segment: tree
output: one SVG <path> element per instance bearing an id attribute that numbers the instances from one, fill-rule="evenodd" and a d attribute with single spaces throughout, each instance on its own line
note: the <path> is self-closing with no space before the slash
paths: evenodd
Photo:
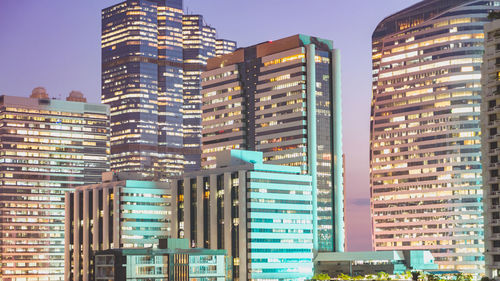
<path id="1" fill-rule="evenodd" d="M 354 279 L 350 276 L 342 273 L 336 277 L 339 279 L 344 280 L 350 280 Z"/>
<path id="2" fill-rule="evenodd" d="M 389 274 L 384 272 L 378 272 L 377 275 L 378 280 L 389 280 Z"/>
<path id="3" fill-rule="evenodd" d="M 322 273 L 321 274 L 317 274 L 313 276 L 312 280 L 331 280 L 331 278 L 328 274 Z"/>
<path id="4" fill-rule="evenodd" d="M 430 281 L 439 281 L 440 279 L 437 275 L 433 274 L 429 274 L 427 277 L 427 280 Z"/>
<path id="5" fill-rule="evenodd" d="M 420 274 L 420 272 L 414 271 L 415 272 L 411 272 L 412 280 L 414 281 L 418 281 Z"/>
<path id="6" fill-rule="evenodd" d="M 458 281 L 472 281 L 473 279 L 473 278 L 472 274 L 457 273 L 459 274 L 455 274 L 455 280 Z"/>

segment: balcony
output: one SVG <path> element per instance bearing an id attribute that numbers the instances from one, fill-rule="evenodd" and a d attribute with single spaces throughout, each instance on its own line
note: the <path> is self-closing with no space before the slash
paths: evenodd
<path id="1" fill-rule="evenodd" d="M 500 179 L 497 177 L 492 177 L 488 180 L 488 184 L 492 184 L 499 183 Z"/>
<path id="2" fill-rule="evenodd" d="M 500 224 L 500 219 L 492 219 L 491 222 L 491 224 L 495 225 Z"/>

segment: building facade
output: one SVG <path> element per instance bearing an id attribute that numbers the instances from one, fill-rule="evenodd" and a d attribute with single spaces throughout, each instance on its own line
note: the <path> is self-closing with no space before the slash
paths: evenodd
<path id="1" fill-rule="evenodd" d="M 92 253 L 97 251 L 120 248 L 152 247 L 158 243 L 158 239 L 170 236 L 171 220 L 171 193 L 169 185 L 165 183 L 134 180 L 120 180 L 121 177 L 130 179 L 129 175 L 109 173 L 103 176 L 103 183 L 78 187 L 74 192 L 67 192 L 65 196 L 65 211 L 66 215 L 65 226 L 64 255 L 65 259 L 65 281 L 89 281 L 93 273 Z"/>
<path id="2" fill-rule="evenodd" d="M 237 48 L 237 42 L 235 41 L 223 39 L 216 39 L 215 52 L 216 56 L 220 56 L 234 52 Z"/>
<path id="3" fill-rule="evenodd" d="M 226 53 L 230 53 L 236 49 L 236 43 L 232 41 L 221 39 L 216 39 L 216 30 L 205 23 L 202 15 L 183 15 L 183 54 L 184 66 L 183 79 L 184 83 L 183 96 L 184 101 L 183 106 L 183 124 L 185 159 L 184 171 L 188 172 L 200 170 L 201 162 L 201 116 L 202 112 L 201 105 L 201 74 L 206 68 L 208 58 L 214 57 Z"/>
<path id="4" fill-rule="evenodd" d="M 343 252 L 319 253 L 315 258 L 315 271 L 318 273 L 328 274 L 330 276 L 337 276 L 344 274 L 351 276 L 364 276 L 371 275 L 375 276 L 380 272 L 384 272 L 391 275 L 402 275 L 409 271 L 425 271 L 431 273 L 438 270 L 438 265 L 434 263 L 434 259 L 430 251 L 414 250 L 406 250 L 404 251 L 388 251 L 366 252 Z"/>
<path id="5" fill-rule="evenodd" d="M 161 240 L 158 248 L 151 248 L 113 249 L 96 252 L 94 256 L 95 272 L 93 280 L 114 281 L 129 280 L 133 281 L 144 280 L 161 280 L 194 281 L 210 280 L 217 281 L 231 281 L 231 264 L 225 250 L 195 249 L 190 249 L 188 240 L 183 239 L 166 239 L 166 248 L 162 247 Z"/>
<path id="6" fill-rule="evenodd" d="M 500 164 L 499 160 L 500 154 L 499 140 L 500 130 L 500 52 L 500 20 L 496 20 L 485 25 L 485 51 L 482 68 L 482 84 L 481 127 L 483 182 L 484 222 L 485 226 L 485 251 L 486 273 L 490 278 L 495 278 L 499 277 L 500 263 L 500 191 L 499 187 L 500 181 L 499 172 Z"/>
<path id="7" fill-rule="evenodd" d="M 50 99 L 44 88 L 36 88 L 30 98 L 7 96 L 0 96 L 0 137 L 1 141 L 0 168 L 0 280 L 63 280 L 64 270 L 64 220 L 65 216 L 64 193 L 80 185 L 99 183 L 101 173 L 109 170 L 109 107 L 104 105 Z M 75 99 L 74 94 L 68 100 Z"/>
<path id="8" fill-rule="evenodd" d="M 178 175 L 183 169 L 183 118 L 182 114 L 183 100 L 183 75 L 182 0 L 128 0 L 102 10 L 102 102 L 111 106 L 111 168 L 116 171 L 141 173 L 145 179 L 162 179 L 170 175 Z"/>
<path id="9" fill-rule="evenodd" d="M 301 168 L 295 167 L 263 164 L 263 152 L 232 150 L 218 154 L 217 168 L 186 174 L 181 178 L 172 182 L 172 197 L 178 199 L 172 209 L 173 213 L 172 218 L 179 223 L 172 226 L 172 236 L 189 240 L 192 247 L 200 247 L 214 249 L 225 249 L 233 264 L 233 280 L 305 280 L 312 277 L 313 269 L 313 217 L 312 176 L 301 174 Z"/>
<path id="10" fill-rule="evenodd" d="M 341 116 L 340 67 L 339 52 L 333 49 L 332 41 L 304 35 L 296 35 L 290 37 L 237 50 L 233 53 L 214 58 L 208 60 L 207 71 L 202 74 L 202 126 L 202 168 L 212 168 L 216 166 L 215 156 L 217 152 L 232 149 L 254 150 L 264 152 L 264 163 L 299 167 L 306 174 L 313 176 L 313 206 L 318 216 L 314 222 L 316 230 L 315 249 L 322 251 L 344 251 L 344 235 Z"/>
<path id="11" fill-rule="evenodd" d="M 371 206 L 374 250 L 402 250 L 421 249 L 430 250 L 441 270 L 456 270 L 468 273 L 484 273 L 484 244 L 481 161 L 480 111 L 481 97 L 481 66 L 484 47 L 484 36 L 483 27 L 489 11 L 499 9 L 499 3 L 494 1 L 459 0 L 451 1 L 425 0 L 386 18 L 377 27 L 372 35 L 373 89 L 371 112 L 370 165 L 371 171 Z"/>

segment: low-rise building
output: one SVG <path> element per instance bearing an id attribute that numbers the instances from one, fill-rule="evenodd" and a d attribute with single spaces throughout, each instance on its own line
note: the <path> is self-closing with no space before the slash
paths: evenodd
<path id="1" fill-rule="evenodd" d="M 318 253 L 314 260 L 316 273 L 325 273 L 332 277 L 342 274 L 346 274 L 352 276 L 360 276 L 373 275 L 379 272 L 384 272 L 390 274 L 402 274 L 408 271 L 438 271 L 438 265 L 434 263 L 434 258 L 430 251 L 408 250 L 403 251 L 386 251 L 364 252 L 326 252 Z"/>
<path id="2" fill-rule="evenodd" d="M 170 237 L 171 203 L 171 191 L 168 183 L 137 180 L 124 180 L 134 178 L 131 174 L 108 174 L 103 175 L 103 183 L 99 184 L 77 187 L 74 193 L 67 192 L 65 200 L 66 215 L 65 228 L 65 280 L 69 281 L 90 280 L 93 273 L 92 252 L 111 249 L 122 248 L 152 247 L 157 245 L 159 238 Z"/>
<path id="3" fill-rule="evenodd" d="M 263 164 L 263 152 L 232 150 L 217 154 L 217 168 L 184 174 L 182 178 L 172 181 L 172 197 L 178 200 L 173 200 L 172 217 L 178 224 L 172 224 L 172 236 L 188 239 L 193 247 L 216 249 L 225 249 L 233 261 L 233 279 L 241 281 L 252 280 L 305 280 L 312 277 L 313 269 L 313 221 L 315 217 L 312 205 L 312 177 L 302 173 L 300 167 Z"/>
<path id="4" fill-rule="evenodd" d="M 211 280 L 212 281 L 230 281 L 232 268 L 231 259 L 227 257 L 225 250 L 198 249 L 189 249 L 189 240 L 183 239 L 161 239 L 158 248 L 136 248 L 128 249 L 124 248 L 116 249 L 112 249 L 96 252 L 94 256 L 95 271 L 94 278 L 95 281 L 133 280 L 162 280 L 191 281 Z"/>

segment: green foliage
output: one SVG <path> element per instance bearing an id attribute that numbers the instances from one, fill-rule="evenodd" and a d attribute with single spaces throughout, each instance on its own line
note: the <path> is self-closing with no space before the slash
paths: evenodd
<path id="1" fill-rule="evenodd" d="M 377 275 L 377 279 L 380 280 L 390 280 L 389 275 L 388 273 L 382 272 L 378 272 Z"/>
<path id="2" fill-rule="evenodd" d="M 419 273 L 421 272 L 419 272 L 413 271 L 415 272 L 411 272 L 411 277 L 413 281 L 417 281 L 419 278 L 421 274 Z"/>
<path id="3" fill-rule="evenodd" d="M 429 274 L 428 276 L 427 274 L 427 281 L 440 281 L 440 279 L 437 275 L 433 274 Z"/>
<path id="4" fill-rule="evenodd" d="M 336 277 L 339 279 L 344 280 L 353 280 L 351 279 L 353 278 L 348 275 L 342 273 Z"/>
<path id="5" fill-rule="evenodd" d="M 323 273 L 321 274 L 317 274 L 313 276 L 312 280 L 331 280 L 331 277 L 327 274 Z"/>
<path id="6" fill-rule="evenodd" d="M 479 280 L 482 281 L 490 281 L 490 278 L 486 276 L 484 276 Z"/>
<path id="7" fill-rule="evenodd" d="M 473 279 L 473 278 L 472 274 L 457 273 L 459 274 L 455 274 L 455 280 L 458 281 L 472 281 Z"/>

